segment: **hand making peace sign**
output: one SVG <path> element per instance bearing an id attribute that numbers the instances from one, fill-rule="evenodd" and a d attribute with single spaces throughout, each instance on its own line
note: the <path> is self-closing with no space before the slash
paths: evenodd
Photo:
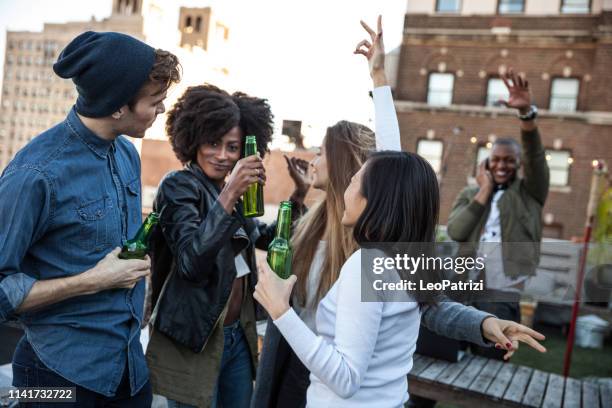
<path id="1" fill-rule="evenodd" d="M 370 71 L 370 75 L 374 78 L 375 75 L 380 73 L 384 74 L 385 49 L 384 49 L 382 25 L 382 16 L 379 14 L 377 21 L 377 30 L 376 32 L 367 25 L 364 21 L 360 21 L 361 25 L 368 32 L 371 41 L 363 40 L 358 43 L 354 51 L 354 54 L 360 54 L 365 56 L 368 61 Z"/>

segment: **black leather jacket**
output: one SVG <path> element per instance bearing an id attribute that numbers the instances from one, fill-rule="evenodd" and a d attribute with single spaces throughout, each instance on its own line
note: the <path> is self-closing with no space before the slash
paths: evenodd
<path id="1" fill-rule="evenodd" d="M 152 303 L 156 308 L 153 316 L 155 329 L 196 352 L 202 352 L 228 300 L 236 274 L 235 256 L 246 248 L 246 259 L 252 273 L 247 275 L 248 289 L 252 295 L 257 279 L 254 246 L 265 250 L 274 236 L 275 224 L 267 226 L 254 219 L 242 217 L 242 203 L 238 202 L 235 211 L 229 216 L 217 200 L 220 190 L 205 174 L 196 163 L 190 163 L 182 170 L 169 173 L 161 182 L 153 207 L 160 215 L 160 227 L 155 230 L 151 239 L 152 257 Z M 261 309 L 255 312 L 261 316 Z"/>

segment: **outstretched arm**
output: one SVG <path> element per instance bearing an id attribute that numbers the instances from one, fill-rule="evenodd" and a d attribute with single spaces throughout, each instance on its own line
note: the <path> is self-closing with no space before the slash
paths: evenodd
<path id="1" fill-rule="evenodd" d="M 398 121 L 393 101 L 391 92 L 384 69 L 385 55 L 382 26 L 382 19 L 379 15 L 377 23 L 377 32 L 374 32 L 365 22 L 361 21 L 362 27 L 366 30 L 370 37 L 371 42 L 368 40 L 363 40 L 357 44 L 354 54 L 360 54 L 365 56 L 368 61 L 369 70 L 373 83 L 373 96 L 375 107 L 375 129 L 377 150 L 401 150 L 400 133 Z"/>
<path id="2" fill-rule="evenodd" d="M 545 348 L 538 342 L 546 339 L 542 334 L 516 322 L 499 319 L 492 315 L 469 306 L 466 306 L 443 298 L 436 306 L 425 306 L 422 311 L 421 323 L 429 329 L 440 335 L 458 340 L 467 341 L 482 346 L 495 345 L 496 348 L 505 350 L 504 360 L 509 359 L 519 347 L 520 341 L 540 352 L 546 352 Z"/>

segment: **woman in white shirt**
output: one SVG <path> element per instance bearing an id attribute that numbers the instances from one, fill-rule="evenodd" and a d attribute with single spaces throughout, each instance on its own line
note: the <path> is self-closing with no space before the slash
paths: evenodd
<path id="1" fill-rule="evenodd" d="M 401 407 L 407 400 L 407 375 L 411 368 L 420 322 L 419 303 L 415 302 L 361 302 L 361 286 L 362 278 L 361 249 L 350 256 L 341 269 L 339 278 L 319 304 L 316 317 L 317 334 L 313 333 L 289 306 L 289 299 L 296 279 L 294 275 L 286 281 L 277 277 L 265 262 L 260 267 L 260 279 L 253 296 L 268 312 L 276 325 L 293 350 L 311 373 L 311 384 L 307 392 L 307 407 Z M 413 153 L 386 151 L 373 154 L 353 177 L 344 195 L 345 209 L 341 224 L 353 228 L 354 237 L 359 246 L 377 242 L 434 242 L 440 201 L 436 173 L 424 159 Z"/>

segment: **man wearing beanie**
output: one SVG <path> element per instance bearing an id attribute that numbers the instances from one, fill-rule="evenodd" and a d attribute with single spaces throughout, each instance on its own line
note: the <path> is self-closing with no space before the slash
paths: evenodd
<path id="1" fill-rule="evenodd" d="M 150 260 L 119 260 L 119 246 L 135 234 L 141 223 L 140 161 L 134 146 L 123 135 L 140 138 L 164 109 L 163 102 L 170 84 L 180 81 L 178 59 L 169 52 L 154 49 L 139 40 L 123 34 L 86 32 L 73 39 L 62 52 L 52 68 L 59 77 L 72 79 L 78 92 L 78 99 L 64 121 L 39 135 L 19 151 L 0 177 L 0 322 L 19 321 L 25 332 L 16 349 L 13 359 L 13 384 L 18 387 L 76 387 L 76 406 L 149 407 L 152 398 L 147 369 L 139 337 L 143 314 L 145 277 L 149 272 Z"/>

